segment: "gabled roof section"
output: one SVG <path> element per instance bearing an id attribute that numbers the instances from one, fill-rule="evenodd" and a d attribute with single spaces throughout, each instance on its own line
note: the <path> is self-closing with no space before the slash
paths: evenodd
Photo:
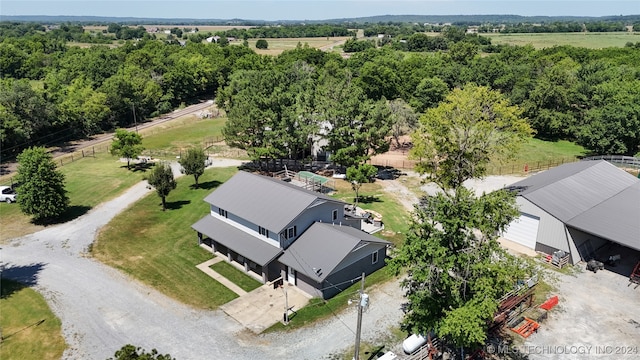
<path id="1" fill-rule="evenodd" d="M 299 272 L 318 282 L 324 281 L 349 254 L 363 242 L 371 244 L 376 244 L 383 248 L 391 243 L 352 227 L 316 222 L 303 233 L 284 253 L 278 260 L 285 265 L 293 267 Z"/>
<path id="2" fill-rule="evenodd" d="M 283 251 L 280 248 L 269 244 L 265 241 L 258 239 L 254 236 L 231 225 L 220 219 L 214 217 L 210 215 L 207 215 L 191 226 L 192 228 L 201 233 L 222 244 L 228 248 L 238 253 L 262 266 L 269 263 Z"/>
<path id="3" fill-rule="evenodd" d="M 511 185 L 509 188 L 518 191 L 520 195 L 566 224 L 575 228 L 610 240 L 640 250 L 640 180 L 604 160 L 582 161 L 563 165 L 535 175 Z"/>
<path id="4" fill-rule="evenodd" d="M 567 224 L 573 227 L 587 231 L 592 234 L 606 238 L 636 250 L 640 251 L 640 181 L 601 203 L 597 206 L 584 212 L 570 220 Z"/>
<path id="5" fill-rule="evenodd" d="M 240 171 L 204 199 L 208 203 L 223 209 L 255 224 L 266 228 L 270 230 L 280 232 L 307 208 L 320 202 L 334 202 L 342 206 L 346 203 L 320 193 L 316 193 L 277 179 Z"/>

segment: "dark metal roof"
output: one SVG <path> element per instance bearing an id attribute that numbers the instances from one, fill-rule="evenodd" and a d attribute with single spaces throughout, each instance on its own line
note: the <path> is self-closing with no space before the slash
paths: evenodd
<path id="1" fill-rule="evenodd" d="M 280 248 L 272 245 L 254 236 L 231 225 L 220 219 L 208 215 L 192 225 L 192 228 L 234 251 L 262 266 L 268 264 L 282 252 Z"/>
<path id="2" fill-rule="evenodd" d="M 391 243 L 352 227 L 316 222 L 303 233 L 284 253 L 278 261 L 292 268 L 318 282 L 324 281 L 348 255 L 362 243 L 366 244 L 377 244 L 381 247 L 385 247 Z"/>
<path id="3" fill-rule="evenodd" d="M 601 161 L 582 161 L 563 165 L 532 176 L 508 187 L 518 191 L 520 195 L 566 224 L 582 231 L 640 250 L 640 193 L 639 188 L 640 180 L 607 162 Z"/>
<path id="4" fill-rule="evenodd" d="M 319 193 L 313 192 L 280 180 L 272 178 L 240 171 L 205 198 L 206 202 L 223 209 L 255 224 L 276 232 L 281 232 L 299 215 L 307 208 L 319 202 L 329 201 L 341 204 L 346 203 Z"/>

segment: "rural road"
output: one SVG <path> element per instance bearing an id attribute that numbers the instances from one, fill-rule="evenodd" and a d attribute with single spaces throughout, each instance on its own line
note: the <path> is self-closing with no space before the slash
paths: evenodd
<path id="1" fill-rule="evenodd" d="M 340 352 L 354 343 L 357 311 L 350 309 L 316 325 L 295 331 L 256 336 L 244 329 L 237 322 L 220 311 L 196 310 L 173 300 L 134 279 L 87 256 L 87 251 L 99 229 L 110 221 L 113 217 L 150 192 L 144 181 L 132 187 L 119 197 L 96 207 L 82 217 L 12 241 L 1 249 L 3 268 L 2 276 L 31 283 L 45 298 L 56 315 L 61 319 L 63 335 L 69 346 L 63 355 L 63 359 L 106 359 L 122 346 L 129 343 L 148 349 L 156 348 L 161 353 L 168 353 L 178 359 L 321 359 Z M 403 299 L 397 282 L 389 282 L 371 293 L 371 305 L 363 320 L 363 341 L 383 338 L 391 326 L 396 325 L 402 316 L 400 305 Z M 218 159 L 213 166 L 230 166 L 230 162 Z"/>
<path id="2" fill-rule="evenodd" d="M 186 107 L 163 115 L 157 118 L 149 120 L 125 129 L 130 131 L 146 129 L 178 118 L 190 114 L 196 113 L 214 105 L 214 100 L 209 100 L 204 102 Z M 59 157 L 109 141 L 113 138 L 114 133 L 96 135 L 90 139 L 74 141 L 54 150 L 50 152 L 54 160 Z M 17 168 L 17 163 L 13 162 L 4 162 L 0 168 L 0 175 L 4 176 L 15 172 Z"/>

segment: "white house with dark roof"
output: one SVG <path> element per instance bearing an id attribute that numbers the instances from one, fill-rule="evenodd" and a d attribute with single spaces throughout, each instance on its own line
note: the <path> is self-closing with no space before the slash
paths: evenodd
<path id="1" fill-rule="evenodd" d="M 243 266 L 245 271 L 257 273 L 265 283 L 281 278 L 312 295 L 327 298 L 337 294 L 332 289 L 337 289 L 335 281 L 360 276 L 363 271 L 368 274 L 383 266 L 387 247 L 389 243 L 360 230 L 360 220 L 345 216 L 345 202 L 301 188 L 284 181 L 240 171 L 204 199 L 210 206 L 210 213 L 191 226 L 197 231 L 199 242 L 209 244 L 214 252 L 225 254 L 229 262 L 235 262 Z"/>
<path id="2" fill-rule="evenodd" d="M 614 243 L 633 250 L 640 251 L 640 180 L 606 161 L 583 161 L 566 164 L 537 174 L 515 183 L 507 188 L 519 192 L 516 200 L 520 210 L 521 216 L 509 225 L 502 237 L 538 251 L 550 254 L 560 249 L 569 254 L 571 263 L 590 260 L 598 249 L 609 243 Z"/>

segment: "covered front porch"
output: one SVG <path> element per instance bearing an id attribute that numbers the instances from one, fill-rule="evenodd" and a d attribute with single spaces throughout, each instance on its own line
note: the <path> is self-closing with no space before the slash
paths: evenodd
<path id="1" fill-rule="evenodd" d="M 209 251 L 215 256 L 222 256 L 227 262 L 261 282 L 266 283 L 280 277 L 280 268 L 277 262 L 273 261 L 283 250 L 258 239 L 251 235 L 219 219 L 210 216 L 206 216 L 192 226 L 197 231 L 198 244 Z"/>

